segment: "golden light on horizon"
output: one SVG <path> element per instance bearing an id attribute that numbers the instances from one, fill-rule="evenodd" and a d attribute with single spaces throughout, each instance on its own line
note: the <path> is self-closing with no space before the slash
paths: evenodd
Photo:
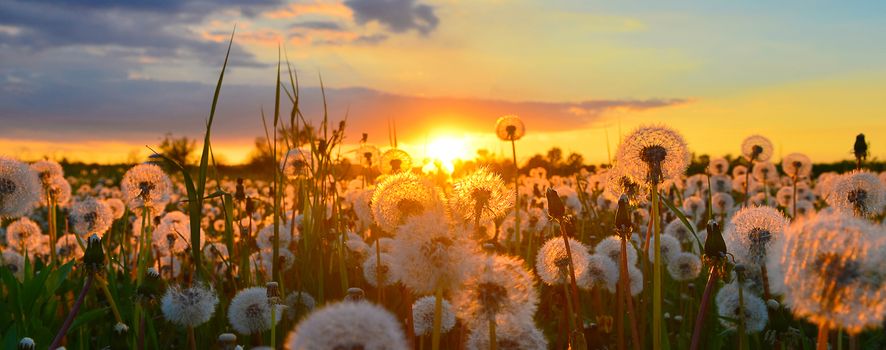
<path id="1" fill-rule="evenodd" d="M 454 162 L 457 160 L 467 160 L 473 158 L 467 139 L 463 137 L 459 138 L 454 136 L 446 135 L 442 135 L 436 137 L 427 144 L 425 152 L 425 158 L 427 162 L 424 166 L 423 170 L 428 171 L 434 171 L 438 168 L 435 163 L 439 163 L 441 168 L 447 173 L 452 173 L 454 169 Z"/>

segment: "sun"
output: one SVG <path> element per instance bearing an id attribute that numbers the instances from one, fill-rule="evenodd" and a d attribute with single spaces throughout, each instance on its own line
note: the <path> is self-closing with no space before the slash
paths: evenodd
<path id="1" fill-rule="evenodd" d="M 471 158 L 467 140 L 463 138 L 459 138 L 451 136 L 439 136 L 426 145 L 426 157 L 430 162 L 425 167 L 430 167 L 436 170 L 436 165 L 433 163 L 440 163 L 441 167 L 448 173 L 452 172 L 454 168 L 454 161 L 458 159 L 465 160 Z"/>

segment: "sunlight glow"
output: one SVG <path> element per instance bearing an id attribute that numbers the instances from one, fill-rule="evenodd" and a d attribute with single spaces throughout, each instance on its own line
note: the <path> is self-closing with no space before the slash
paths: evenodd
<path id="1" fill-rule="evenodd" d="M 454 168 L 454 161 L 458 159 L 463 160 L 467 160 L 472 158 L 472 156 L 467 139 L 450 136 L 438 136 L 427 144 L 425 154 L 427 162 L 424 168 L 425 171 L 434 171 L 438 168 L 434 163 L 439 163 L 443 170 L 448 173 L 452 172 Z"/>

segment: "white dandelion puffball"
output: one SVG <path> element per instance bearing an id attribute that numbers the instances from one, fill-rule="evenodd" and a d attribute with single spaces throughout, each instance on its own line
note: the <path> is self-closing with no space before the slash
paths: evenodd
<path id="1" fill-rule="evenodd" d="M 287 319 L 291 320 L 295 320 L 300 316 L 308 313 L 314 310 L 316 303 L 315 299 L 308 293 L 303 291 L 294 291 L 287 296 L 284 301 L 286 307 L 284 313 Z"/>
<path id="2" fill-rule="evenodd" d="M 207 286 L 199 285 L 188 288 L 183 288 L 176 286 L 172 286 L 167 289 L 161 300 L 161 310 L 164 317 L 170 322 L 183 327 L 196 327 L 208 321 L 212 316 L 219 301 L 214 290 Z"/>
<path id="3" fill-rule="evenodd" d="M 435 313 L 435 304 L 436 298 L 433 296 L 425 296 L 415 301 L 412 308 L 414 333 L 418 336 L 430 335 L 433 330 L 433 325 Z M 441 332 L 446 333 L 452 329 L 456 322 L 456 316 L 450 303 L 444 299 L 442 301 Z"/>
<path id="4" fill-rule="evenodd" d="M 667 264 L 668 271 L 672 278 L 677 281 L 687 281 L 695 279 L 700 274 L 702 266 L 700 258 L 694 254 L 686 252 L 681 252 L 672 258 Z"/>
<path id="5" fill-rule="evenodd" d="M 524 268 L 523 261 L 516 258 L 504 256 L 486 256 L 482 263 L 478 264 L 464 284 L 452 294 L 452 303 L 459 318 L 470 325 L 484 324 L 499 315 L 507 315 L 531 320 L 536 310 L 539 301 L 534 279 L 530 272 Z"/>
<path id="6" fill-rule="evenodd" d="M 76 237 L 72 234 L 65 234 L 58 238 L 55 249 L 57 255 L 60 260 L 65 262 L 80 259 L 84 253 Z"/>
<path id="7" fill-rule="evenodd" d="M 280 165 L 282 174 L 290 179 L 293 179 L 302 176 L 306 176 L 310 171 L 312 156 L 309 148 L 296 148 L 288 151 L 285 156 L 281 158 Z"/>
<path id="8" fill-rule="evenodd" d="M 385 152 L 380 156 L 379 163 L 379 170 L 384 174 L 394 174 L 404 172 L 409 172 L 412 168 L 412 159 L 408 153 L 400 149 L 393 148 Z"/>
<path id="9" fill-rule="evenodd" d="M 616 156 L 620 167 L 624 167 L 626 174 L 638 181 L 651 184 L 682 175 L 689 163 L 690 157 L 686 143 L 681 135 L 676 131 L 670 128 L 662 126 L 645 126 L 637 129 L 625 137 L 619 146 Z"/>
<path id="10" fill-rule="evenodd" d="M 710 175 L 725 175 L 728 173 L 730 165 L 726 159 L 722 158 L 715 158 L 711 159 L 706 169 Z"/>
<path id="11" fill-rule="evenodd" d="M 695 237 L 690 229 L 679 219 L 674 219 L 665 226 L 663 233 L 667 235 L 675 238 L 682 244 L 697 244 Z"/>
<path id="12" fill-rule="evenodd" d="M 781 163 L 782 169 L 785 173 L 787 175 L 793 178 L 800 179 L 810 176 L 812 169 L 812 162 L 808 156 L 800 153 L 791 153 L 783 158 Z"/>
<path id="13" fill-rule="evenodd" d="M 747 288 L 743 288 L 740 301 L 737 283 L 731 283 L 721 289 L 715 297 L 715 301 L 719 315 L 726 318 L 721 318 L 721 324 L 728 329 L 733 330 L 737 329 L 738 325 L 735 321 L 740 320 L 740 311 L 744 314 L 745 331 L 749 333 L 756 333 L 762 331 L 768 322 L 768 314 L 766 303 L 759 297 L 755 295 Z M 742 302 L 744 307 L 740 308 Z"/>
<path id="14" fill-rule="evenodd" d="M 485 168 L 482 168 L 458 180 L 453 186 L 453 190 L 450 199 L 450 207 L 452 211 L 471 223 L 478 219 L 481 224 L 503 217 L 508 209 L 512 207 L 511 198 L 512 193 L 508 192 L 500 175 L 494 173 Z"/>
<path id="15" fill-rule="evenodd" d="M 342 302 L 329 305 L 312 313 L 295 328 L 287 337 L 285 350 L 323 350 L 346 349 L 381 350 L 406 350 L 407 346 L 400 324 L 392 314 L 383 308 L 367 302 Z"/>
<path id="16" fill-rule="evenodd" d="M 26 214 L 39 202 L 39 197 L 41 189 L 40 182 L 37 175 L 32 171 L 30 167 L 26 164 L 11 158 L 0 156 L 0 218 L 12 218 L 19 217 Z"/>
<path id="17" fill-rule="evenodd" d="M 363 275 L 365 280 L 373 287 L 379 287 L 379 276 L 381 279 L 381 286 L 388 286 L 397 282 L 398 280 L 394 274 L 391 265 L 391 257 L 388 253 L 383 253 L 378 256 L 375 253 L 371 253 L 366 258 L 362 266 Z M 381 262 L 379 265 L 378 257 L 380 257 Z"/>
<path id="18" fill-rule="evenodd" d="M 727 215 L 731 212 L 733 208 L 735 203 L 734 198 L 729 194 L 719 192 L 712 195 L 712 212 L 717 215 Z"/>
<path id="19" fill-rule="evenodd" d="M 155 248 L 164 255 L 181 253 L 190 248 L 191 244 L 191 233 L 190 222 L 186 216 L 184 221 L 174 220 L 162 220 L 152 233 L 152 241 Z M 202 228 L 199 233 L 201 242 L 205 242 L 205 235 Z"/>
<path id="20" fill-rule="evenodd" d="M 124 200 L 132 211 L 145 207 L 163 207 L 170 199 L 170 195 L 173 189 L 172 183 L 169 177 L 163 171 L 160 167 L 152 164 L 140 164 L 133 167 L 126 172 L 121 182 L 121 189 Z"/>
<path id="21" fill-rule="evenodd" d="M 749 160 L 765 162 L 771 158 L 773 151 L 773 146 L 769 139 L 760 135 L 753 135 L 746 138 L 742 143 L 741 147 L 742 155 Z"/>
<path id="22" fill-rule="evenodd" d="M 631 295 L 635 296 L 642 292 L 644 285 L 644 277 L 642 271 L 638 268 L 632 265 L 628 267 L 629 288 Z"/>
<path id="23" fill-rule="evenodd" d="M 537 273 L 542 281 L 549 285 L 557 285 L 570 282 L 571 277 L 569 274 L 569 261 L 566 250 L 566 245 L 561 237 L 553 237 L 544 243 L 537 253 L 536 266 Z M 575 239 L 569 238 L 568 240 L 575 274 L 576 278 L 584 273 L 587 268 L 590 255 L 586 247 Z"/>
<path id="24" fill-rule="evenodd" d="M 532 350 L 547 349 L 548 345 L 543 333 L 533 324 L 531 320 L 526 320 L 507 318 L 502 318 L 497 322 L 496 331 L 496 341 L 498 349 L 519 350 Z M 490 344 L 489 333 L 486 327 L 477 327 L 472 330 L 465 346 L 467 350 L 483 350 L 490 349 Z"/>
<path id="25" fill-rule="evenodd" d="M 279 223 L 278 230 L 279 247 L 288 249 L 293 239 L 293 234 L 295 234 L 296 241 L 299 233 L 297 228 L 293 228 L 288 220 Z M 273 249 L 274 235 L 274 224 L 269 224 L 261 229 L 256 236 L 256 243 L 259 249 Z"/>
<path id="26" fill-rule="evenodd" d="M 693 196 L 687 198 L 683 201 L 682 208 L 685 215 L 692 218 L 696 220 L 700 219 L 706 210 L 706 202 L 700 197 Z"/>
<path id="27" fill-rule="evenodd" d="M 113 215 L 107 205 L 93 197 L 88 198 L 75 202 L 72 206 L 70 215 L 72 230 L 76 233 L 85 237 L 94 234 L 101 236 L 113 225 Z"/>
<path id="28" fill-rule="evenodd" d="M 660 251 L 662 262 L 667 263 L 669 262 L 682 251 L 680 241 L 676 238 L 670 235 L 660 235 L 661 242 L 660 245 Z M 648 256 L 649 262 L 655 262 L 655 249 L 653 249 L 655 244 L 655 236 L 650 237 Z"/>
<path id="29" fill-rule="evenodd" d="M 438 286 L 446 290 L 457 289 L 475 264 L 477 249 L 476 245 L 466 238 L 466 234 L 450 224 L 444 215 L 432 211 L 423 215 L 412 218 L 399 228 L 390 250 L 392 272 L 405 286 L 418 295 L 435 293 Z"/>
<path id="30" fill-rule="evenodd" d="M 125 205 L 121 199 L 115 198 L 109 198 L 104 200 L 104 202 L 108 207 L 111 211 L 113 219 L 117 220 L 118 219 L 122 218 L 124 214 L 126 209 Z"/>
<path id="31" fill-rule="evenodd" d="M 581 277 L 577 276 L 577 281 L 580 287 L 584 289 L 591 289 L 595 287 L 603 287 L 612 292 L 616 292 L 616 285 L 618 281 L 619 273 L 618 264 L 609 257 L 598 254 L 592 254 L 588 259 L 588 266 L 584 273 Z"/>
<path id="32" fill-rule="evenodd" d="M 57 178 L 64 178 L 64 174 L 62 166 L 58 162 L 51 160 L 40 160 L 35 162 L 30 165 L 30 169 L 36 174 L 45 187 L 48 185 L 52 179 Z"/>
<path id="33" fill-rule="evenodd" d="M 618 265 L 620 261 L 621 247 L 621 238 L 614 236 L 608 236 L 599 242 L 594 249 L 595 254 L 603 255 L 609 258 Z M 638 258 L 638 253 L 631 242 L 626 242 L 627 264 L 630 265 L 635 265 Z"/>
<path id="34" fill-rule="evenodd" d="M 789 221 L 777 209 L 770 207 L 750 207 L 741 209 L 733 218 L 723 234 L 729 252 L 733 254 L 738 262 L 758 266 L 765 263 L 768 252 L 771 246 L 780 239 Z"/>
<path id="35" fill-rule="evenodd" d="M 40 200 L 40 205 L 44 206 L 48 206 L 48 198 L 47 194 L 51 196 L 55 204 L 61 207 L 65 207 L 71 199 L 72 193 L 70 184 L 64 177 L 54 177 L 49 180 L 50 181 L 41 187 Z"/>
<path id="36" fill-rule="evenodd" d="M 7 226 L 5 235 L 6 243 L 8 247 L 17 249 L 24 245 L 29 241 L 31 237 L 42 235 L 41 227 L 38 224 L 27 217 L 23 217 L 15 221 L 14 221 Z"/>
<path id="37" fill-rule="evenodd" d="M 283 305 L 272 305 L 267 295 L 267 287 L 251 287 L 239 291 L 231 301 L 227 315 L 229 322 L 235 331 L 240 334 L 247 335 L 264 331 L 270 329 L 271 323 L 271 311 L 272 307 L 276 308 L 276 315 L 279 320 L 283 315 Z"/>
<path id="38" fill-rule="evenodd" d="M 846 211 L 861 216 L 875 216 L 882 212 L 886 201 L 886 187 L 873 172 L 862 171 L 855 171 L 842 175 L 834 182 L 826 200 L 829 205 L 839 210 Z"/>
<path id="39" fill-rule="evenodd" d="M 2 256 L 0 256 L 0 268 L 4 268 L 9 270 L 14 276 L 14 277 L 20 281 L 22 281 L 24 276 L 24 258 L 20 253 L 8 249 L 2 250 Z"/>
<path id="40" fill-rule="evenodd" d="M 852 335 L 869 328 L 879 327 L 886 316 L 886 247 L 881 226 L 875 225 L 866 220 L 838 212 L 828 213 L 822 212 L 810 218 L 798 221 L 786 229 L 779 254 L 771 254 L 769 266 L 779 266 L 780 285 L 784 285 L 784 302 L 796 316 L 808 319 L 811 323 L 844 329 Z"/>
<path id="41" fill-rule="evenodd" d="M 371 209 L 376 222 L 385 232 L 394 233 L 398 227 L 403 224 L 411 217 L 420 215 L 428 211 L 444 211 L 439 190 L 429 180 L 409 172 L 405 172 L 387 177 L 376 187 L 371 204 Z"/>
<path id="42" fill-rule="evenodd" d="M 525 126 L 521 118 L 515 115 L 504 115 L 506 116 L 499 117 L 496 122 L 496 134 L 498 138 L 504 141 L 515 141 L 521 139 L 525 134 Z"/>

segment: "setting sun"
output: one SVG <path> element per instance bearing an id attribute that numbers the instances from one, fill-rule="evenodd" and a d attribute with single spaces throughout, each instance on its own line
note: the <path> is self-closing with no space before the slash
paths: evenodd
<path id="1" fill-rule="evenodd" d="M 457 158 L 463 160 L 472 158 L 471 152 L 468 146 L 469 141 L 465 138 L 459 138 L 452 136 L 438 136 L 427 144 L 426 149 L 425 158 L 428 162 L 425 166 L 425 170 L 436 170 L 435 163 L 439 162 L 444 170 L 448 173 L 452 172 L 454 168 L 454 162 Z"/>

